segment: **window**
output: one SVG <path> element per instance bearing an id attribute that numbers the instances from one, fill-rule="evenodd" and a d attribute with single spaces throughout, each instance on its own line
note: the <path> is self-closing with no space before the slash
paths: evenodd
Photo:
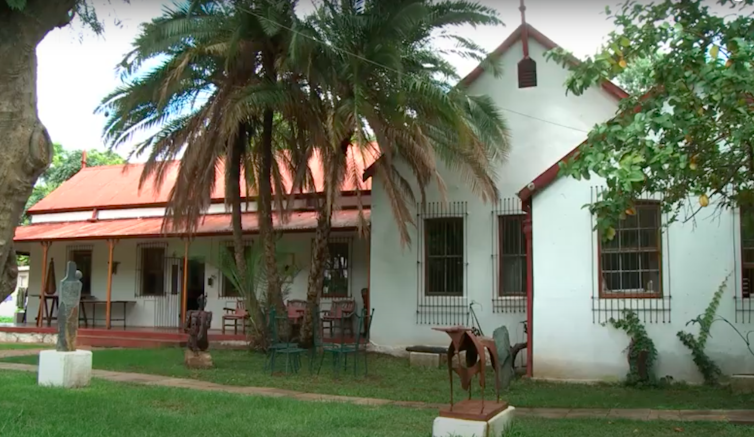
<path id="1" fill-rule="evenodd" d="M 439 218 L 425 219 L 425 285 L 425 291 L 426 295 L 449 296 L 462 296 L 464 291 L 464 234 L 463 217 L 450 217 L 448 218 Z"/>
<path id="2" fill-rule="evenodd" d="M 227 276 L 223 274 L 223 277 L 221 293 L 221 297 L 241 297 L 242 295 L 241 291 L 235 287 L 233 283 Z M 232 262 L 235 267 L 235 250 L 234 245 L 230 244 L 223 247 L 229 257 L 228 260 Z M 251 246 L 247 245 L 244 248 L 244 256 L 248 263 L 251 253 Z"/>
<path id="3" fill-rule="evenodd" d="M 350 246 L 348 242 L 328 242 L 328 256 L 324 273 L 324 281 L 322 297 L 346 297 L 350 295 L 349 288 Z"/>
<path id="4" fill-rule="evenodd" d="M 746 299 L 751 297 L 751 289 L 754 284 L 754 209 L 750 208 L 742 208 L 740 213 L 741 225 L 741 244 L 742 276 L 742 298 Z"/>
<path id="5" fill-rule="evenodd" d="M 154 296 L 161 296 L 165 294 L 165 247 L 141 247 L 141 279 L 140 283 L 141 289 L 141 295 Z"/>
<path id="6" fill-rule="evenodd" d="M 607 243 L 600 238 L 600 265 L 601 275 L 600 298 L 656 298 L 662 296 L 661 277 L 661 253 L 660 210 L 659 203 L 647 201 L 635 204 L 635 213 L 620 221 L 613 239 Z"/>
<path id="7" fill-rule="evenodd" d="M 525 58 L 518 63 L 518 84 L 519 88 L 537 87 L 537 76 L 536 63 L 533 59 L 529 58 Z"/>
<path id="8" fill-rule="evenodd" d="M 69 252 L 69 259 L 76 263 L 76 269 L 82 273 L 82 279 L 81 277 L 82 287 L 81 295 L 91 295 L 92 258 L 92 249 L 76 249 Z"/>
<path id="9" fill-rule="evenodd" d="M 499 296 L 518 296 L 525 295 L 527 287 L 526 256 L 526 247 L 525 238 L 523 230 L 523 222 L 526 215 L 501 215 L 499 218 L 499 244 L 500 248 L 499 267 Z"/>

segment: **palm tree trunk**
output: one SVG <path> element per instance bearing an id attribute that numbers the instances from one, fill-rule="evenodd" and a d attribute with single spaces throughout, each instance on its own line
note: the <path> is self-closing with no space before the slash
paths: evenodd
<path id="1" fill-rule="evenodd" d="M 22 11 L 11 10 L 5 1 L 0 1 L 0 97 L 0 148 L 3 158 L 0 162 L 0 302 L 14 291 L 16 283 L 16 264 L 13 240 L 16 227 L 19 223 L 26 203 L 38 178 L 49 165 L 53 151 L 50 137 L 38 117 L 37 106 L 37 62 L 36 47 L 47 34 L 56 27 L 67 25 L 70 21 L 68 13 L 75 4 L 76 0 L 28 0 Z"/>
<path id="2" fill-rule="evenodd" d="M 308 280 L 307 297 L 307 306 L 301 327 L 300 340 L 301 347 L 310 347 L 313 342 L 314 323 L 313 312 L 319 310 L 320 299 L 324 281 L 324 275 L 328 254 L 328 242 L 331 231 L 331 223 L 333 208 L 332 201 L 340 187 L 338 186 L 340 181 L 339 173 L 341 169 L 338 164 L 332 165 L 324 170 L 329 176 L 324 178 L 324 189 L 325 199 L 317 208 L 318 218 L 312 252 L 312 258 Z M 353 132 L 350 132 L 340 143 L 341 153 L 346 156 Z"/>
<path id="3" fill-rule="evenodd" d="M 234 258 L 241 285 L 241 292 L 251 319 L 251 328 L 249 332 L 252 347 L 264 347 L 265 332 L 265 325 L 254 287 L 248 283 L 246 251 L 243 239 L 241 187 L 241 175 L 242 161 L 248 138 L 244 129 L 240 129 L 232 146 L 229 151 L 226 185 L 228 197 L 231 207 L 231 217 L 234 251 Z"/>
<path id="4" fill-rule="evenodd" d="M 272 187 L 271 183 L 273 159 L 272 144 L 273 110 L 265 110 L 263 117 L 263 127 L 259 179 L 259 197 L 260 236 L 263 245 L 265 270 L 267 282 L 267 297 L 266 302 L 269 307 L 275 306 L 280 312 L 284 308 L 278 271 L 276 247 L 272 213 Z"/>

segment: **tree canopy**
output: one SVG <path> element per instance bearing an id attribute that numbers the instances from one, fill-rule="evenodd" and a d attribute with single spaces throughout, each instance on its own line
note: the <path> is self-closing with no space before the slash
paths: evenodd
<path id="1" fill-rule="evenodd" d="M 38 180 L 25 207 L 23 220 L 27 222 L 26 210 L 38 202 L 80 171 L 82 167 L 82 150 L 65 150 L 62 145 L 57 143 L 53 145 L 54 153 L 51 165 L 48 168 Z M 126 161 L 121 156 L 114 152 L 110 151 L 104 151 L 92 150 L 87 152 L 86 165 L 89 167 L 122 164 Z"/>
<path id="2" fill-rule="evenodd" d="M 632 0 L 622 5 L 617 12 L 605 10 L 616 26 L 600 52 L 574 67 L 566 84 L 568 91 L 577 95 L 605 80 L 614 79 L 633 66 L 661 52 L 647 68 L 651 74 L 645 76 L 649 90 L 645 95 L 635 94 L 621 101 L 616 117 L 594 127 L 574 158 L 562 165 L 562 173 L 580 179 L 596 175 L 604 179 L 606 186 L 599 199 L 590 206 L 597 217 L 597 227 L 608 240 L 614 234 L 617 220 L 635 213 L 634 202 L 645 195 L 662 195 L 662 206 L 670 221 L 692 220 L 697 213 L 712 204 L 718 209 L 754 206 L 754 94 L 754 73 L 754 21 L 751 14 L 752 0 L 717 0 L 718 6 L 730 9 L 730 13 L 720 17 L 700 0 L 667 0 L 646 5 Z M 550 57 L 564 65 L 568 64 L 567 53 L 559 50 L 548 53 Z"/>

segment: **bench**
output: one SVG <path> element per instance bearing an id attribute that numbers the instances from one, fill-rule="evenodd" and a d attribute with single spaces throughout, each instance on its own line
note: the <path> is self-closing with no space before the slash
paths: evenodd
<path id="1" fill-rule="evenodd" d="M 444 358 L 447 356 L 448 349 L 447 347 L 425 346 L 418 345 L 406 347 L 406 350 L 409 354 L 409 362 L 411 367 L 428 367 L 435 368 L 439 367 Z"/>

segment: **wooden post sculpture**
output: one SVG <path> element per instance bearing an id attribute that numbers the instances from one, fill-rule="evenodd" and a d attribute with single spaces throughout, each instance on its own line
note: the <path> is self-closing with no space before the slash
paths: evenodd
<path id="1" fill-rule="evenodd" d="M 474 335 L 471 329 L 461 326 L 446 328 L 432 328 L 435 330 L 447 333 L 451 339 L 447 354 L 450 385 L 450 406 L 446 409 L 441 409 L 440 416 L 468 420 L 488 420 L 507 408 L 508 404 L 500 401 L 500 393 L 499 364 L 496 346 L 493 339 Z M 486 385 L 486 350 L 488 352 L 495 375 L 496 401 L 486 403 L 484 398 Z M 453 371 L 458 374 L 461 381 L 461 387 L 469 392 L 469 398 L 456 404 L 453 400 Z M 479 384 L 481 388 L 482 400 L 471 400 L 471 384 L 473 377 L 479 373 Z M 461 364 L 460 352 L 465 352 L 465 366 Z M 457 357 L 457 365 L 453 365 L 453 357 Z"/>

